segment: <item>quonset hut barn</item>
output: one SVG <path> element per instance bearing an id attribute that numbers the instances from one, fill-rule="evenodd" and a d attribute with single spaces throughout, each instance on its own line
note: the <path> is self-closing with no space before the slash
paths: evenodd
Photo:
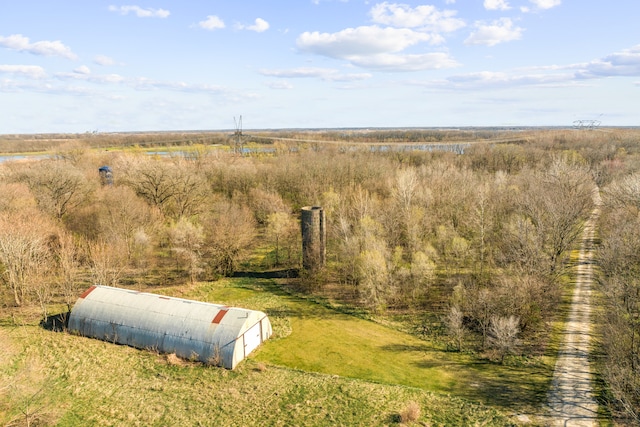
<path id="1" fill-rule="evenodd" d="M 170 297 L 105 286 L 92 286 L 82 294 L 71 311 L 68 328 L 73 333 L 143 349 L 152 349 L 164 353 L 174 353 L 180 357 L 217 365 L 232 369 L 272 334 L 272 327 L 266 314 L 262 312 Z"/>

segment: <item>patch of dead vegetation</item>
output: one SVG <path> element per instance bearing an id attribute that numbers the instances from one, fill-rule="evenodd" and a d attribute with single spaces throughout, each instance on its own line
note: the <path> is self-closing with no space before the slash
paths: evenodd
<path id="1" fill-rule="evenodd" d="M 0 347 L 3 351 L 0 351 L 0 371 L 12 360 L 19 351 L 9 335 L 8 330 L 4 329 L 0 329 Z"/>
<path id="2" fill-rule="evenodd" d="M 168 365 L 175 366 L 179 366 L 183 367 L 188 366 L 194 364 L 191 362 L 178 357 L 175 353 L 165 354 L 165 359 Z"/>

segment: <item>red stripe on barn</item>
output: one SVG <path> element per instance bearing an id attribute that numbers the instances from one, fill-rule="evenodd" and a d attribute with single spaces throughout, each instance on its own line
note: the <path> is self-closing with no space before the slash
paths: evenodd
<path id="1" fill-rule="evenodd" d="M 212 324 L 219 324 L 223 318 L 227 313 L 228 312 L 228 308 L 222 308 L 217 314 L 212 321 Z"/>
<path id="2" fill-rule="evenodd" d="M 79 298 L 85 299 L 94 289 L 96 289 L 96 285 L 92 286 L 83 293 Z"/>

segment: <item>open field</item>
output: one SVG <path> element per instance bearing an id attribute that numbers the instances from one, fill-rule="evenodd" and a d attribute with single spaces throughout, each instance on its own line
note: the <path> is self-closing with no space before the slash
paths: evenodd
<path id="1" fill-rule="evenodd" d="M 408 335 L 278 292 L 275 284 L 264 281 L 251 285 L 245 280 L 225 282 L 194 287 L 185 292 L 175 289 L 171 293 L 271 311 L 276 336 L 233 372 L 179 360 L 168 356 L 47 330 L 34 323 L 3 318 L 0 328 L 0 344 L 5 351 L 0 362 L 0 391 L 4 404 L 0 406 L 0 422 L 7 425 L 54 425 L 209 425 L 214 418 L 219 425 L 255 426 L 274 425 L 363 425 L 393 425 L 402 421 L 402 414 L 413 401 L 419 405 L 419 422 L 431 425 L 511 425 L 514 421 L 502 413 L 463 399 L 448 396 L 475 383 L 467 397 L 499 393 L 504 404 L 512 391 L 527 399 L 529 385 L 520 384 L 527 370 L 506 367 L 501 374 L 470 368 L 464 359 L 437 360 L 444 353 L 431 351 L 426 344 Z M 507 376 L 512 387 L 498 386 L 499 376 Z"/>

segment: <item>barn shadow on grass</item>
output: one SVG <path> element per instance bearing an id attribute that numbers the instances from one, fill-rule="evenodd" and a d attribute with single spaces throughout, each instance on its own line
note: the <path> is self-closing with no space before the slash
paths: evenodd
<path id="1" fill-rule="evenodd" d="M 70 312 L 63 312 L 58 314 L 49 316 L 40 322 L 40 326 L 44 329 L 51 331 L 58 332 L 62 332 L 67 330 L 69 320 Z"/>

